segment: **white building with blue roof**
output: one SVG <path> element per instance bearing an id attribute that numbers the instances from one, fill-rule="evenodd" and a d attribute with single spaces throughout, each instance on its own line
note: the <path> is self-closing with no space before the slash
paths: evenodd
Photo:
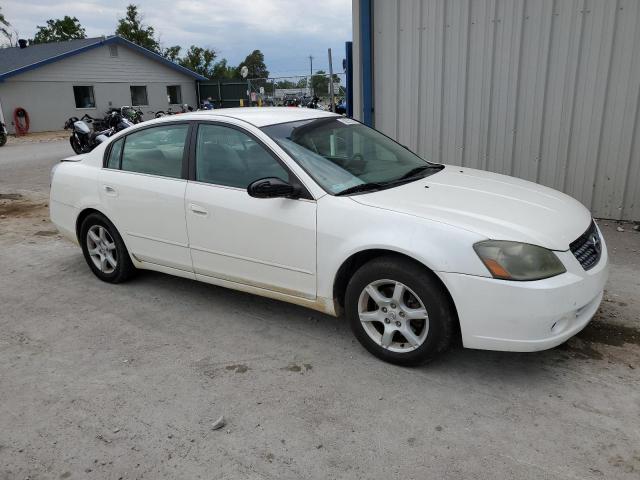
<path id="1" fill-rule="evenodd" d="M 23 48 L 19 46 L 0 49 L 0 106 L 9 134 L 14 132 L 14 111 L 20 107 L 28 112 L 31 132 L 61 130 L 66 119 L 72 116 L 80 117 L 87 113 L 93 117 L 102 117 L 109 108 L 130 105 L 140 107 L 147 119 L 154 116 L 148 112 L 169 109 L 177 110 L 181 104 L 196 105 L 196 82 L 206 78 L 163 57 L 117 36 L 111 36 L 32 45 Z"/>

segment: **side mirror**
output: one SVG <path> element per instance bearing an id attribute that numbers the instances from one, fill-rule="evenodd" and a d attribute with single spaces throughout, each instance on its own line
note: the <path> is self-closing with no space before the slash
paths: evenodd
<path id="1" fill-rule="evenodd" d="M 299 194 L 297 188 L 290 184 L 276 177 L 270 177 L 253 181 L 247 188 L 247 192 L 251 197 L 258 198 L 297 198 Z"/>

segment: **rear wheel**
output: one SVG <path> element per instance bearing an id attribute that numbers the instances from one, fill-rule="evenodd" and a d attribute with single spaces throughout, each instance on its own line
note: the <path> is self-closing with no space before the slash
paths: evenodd
<path id="1" fill-rule="evenodd" d="M 111 222 L 102 215 L 96 213 L 88 215 L 82 224 L 79 238 L 87 263 L 95 275 L 103 281 L 111 283 L 120 283 L 131 277 L 136 270 L 132 263 L 127 250 L 121 237 Z"/>
<path id="2" fill-rule="evenodd" d="M 347 287 L 345 302 L 346 313 L 355 336 L 365 348 L 378 357 L 389 362 L 402 365 L 418 365 L 430 361 L 449 346 L 454 331 L 455 313 L 447 293 L 430 271 L 406 258 L 390 256 L 375 259 L 362 266 L 352 277 Z"/>
<path id="3" fill-rule="evenodd" d="M 0 132 L 0 147 L 4 146 L 7 142 L 7 136 L 4 132 Z"/>

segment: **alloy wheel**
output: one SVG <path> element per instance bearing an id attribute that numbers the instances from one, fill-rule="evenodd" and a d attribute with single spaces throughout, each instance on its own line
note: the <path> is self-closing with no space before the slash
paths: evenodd
<path id="1" fill-rule="evenodd" d="M 394 280 L 384 279 L 370 283 L 362 290 L 358 302 L 358 313 L 360 321 L 365 331 L 376 344 L 390 351 L 398 353 L 405 353 L 415 350 L 423 344 L 427 337 L 429 329 L 429 319 L 425 305 L 415 292 L 402 283 Z"/>
<path id="2" fill-rule="evenodd" d="M 111 274 L 117 269 L 117 255 L 116 244 L 106 228 L 101 225 L 94 225 L 88 229 L 86 240 L 88 253 L 94 265 L 102 272 L 106 274 Z"/>

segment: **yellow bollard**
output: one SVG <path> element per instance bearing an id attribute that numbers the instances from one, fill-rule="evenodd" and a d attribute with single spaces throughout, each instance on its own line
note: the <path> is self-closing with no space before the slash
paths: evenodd
<path id="1" fill-rule="evenodd" d="M 243 99 L 240 99 L 240 105 L 238 106 L 243 107 L 244 105 Z"/>

